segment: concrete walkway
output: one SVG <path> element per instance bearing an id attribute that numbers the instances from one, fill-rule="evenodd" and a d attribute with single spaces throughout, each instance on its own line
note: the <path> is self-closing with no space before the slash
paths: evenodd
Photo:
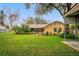
<path id="1" fill-rule="evenodd" d="M 61 42 L 67 45 L 76 50 L 79 51 L 79 42 L 77 41 L 63 41 Z"/>

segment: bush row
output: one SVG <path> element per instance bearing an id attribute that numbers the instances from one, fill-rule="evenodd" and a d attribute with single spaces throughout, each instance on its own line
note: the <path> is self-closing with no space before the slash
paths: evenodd
<path id="1" fill-rule="evenodd" d="M 75 35 L 72 33 L 68 33 L 67 35 L 66 33 L 66 38 L 69 39 L 75 39 Z M 60 37 L 64 38 L 64 33 L 63 33 L 59 35 Z M 78 38 L 78 37 L 77 36 L 77 38 Z"/>
<path id="2" fill-rule="evenodd" d="M 32 29 L 28 28 L 28 26 L 23 24 L 20 26 L 14 26 L 13 29 L 14 30 L 16 34 L 30 34 L 31 30 Z"/>

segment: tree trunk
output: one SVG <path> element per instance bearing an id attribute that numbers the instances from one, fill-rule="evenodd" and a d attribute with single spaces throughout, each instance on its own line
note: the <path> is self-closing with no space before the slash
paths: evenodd
<path id="1" fill-rule="evenodd" d="M 12 29 L 12 21 L 10 21 L 9 30 L 11 33 Z"/>

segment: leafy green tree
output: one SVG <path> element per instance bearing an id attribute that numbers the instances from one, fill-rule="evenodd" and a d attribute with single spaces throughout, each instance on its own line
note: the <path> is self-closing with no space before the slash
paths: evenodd
<path id="1" fill-rule="evenodd" d="M 13 31 L 14 29 L 15 33 L 20 34 L 25 34 L 32 31 L 30 30 L 32 29 L 28 28 L 28 25 L 22 24 L 20 25 L 22 26 L 15 25 L 13 28 Z"/>
<path id="2" fill-rule="evenodd" d="M 34 24 L 34 19 L 32 17 L 28 17 L 25 22 L 27 24 Z"/>
<path id="3" fill-rule="evenodd" d="M 47 24 L 47 21 L 41 17 L 37 17 L 33 18 L 31 17 L 29 17 L 25 20 L 27 21 L 23 21 L 27 24 Z"/>
<path id="4" fill-rule="evenodd" d="M 34 20 L 35 23 L 38 24 L 47 24 L 48 22 L 44 19 L 41 17 L 35 17 Z"/>
<path id="5" fill-rule="evenodd" d="M 69 11 L 71 7 L 70 8 L 71 4 L 72 3 L 39 3 L 37 4 L 36 5 L 36 10 L 35 11 L 37 15 L 41 15 L 46 14 L 49 12 L 50 12 L 54 9 L 58 10 L 59 12 L 62 16 L 62 18 L 64 14 L 66 9 L 68 10 L 66 11 Z M 29 8 L 31 7 L 30 6 L 33 4 L 27 4 L 27 3 L 24 5 Z M 28 6 L 29 6 L 29 7 L 28 7 Z"/>

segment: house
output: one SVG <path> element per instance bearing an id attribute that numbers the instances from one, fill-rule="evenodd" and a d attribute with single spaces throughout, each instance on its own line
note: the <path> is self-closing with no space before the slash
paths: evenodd
<path id="1" fill-rule="evenodd" d="M 28 27 L 34 32 L 38 33 L 51 34 L 57 34 L 65 32 L 64 31 L 64 23 L 63 23 L 59 21 L 55 21 L 55 22 L 48 24 L 29 24 Z"/>
<path id="2" fill-rule="evenodd" d="M 48 25 L 46 24 L 30 24 L 28 25 L 31 30 L 31 31 L 39 33 L 42 32 L 44 32 L 44 27 Z"/>
<path id="3" fill-rule="evenodd" d="M 55 22 L 48 24 L 44 29 L 44 33 L 53 34 L 59 34 L 64 32 L 64 23 L 63 23 L 59 21 L 55 21 Z"/>

